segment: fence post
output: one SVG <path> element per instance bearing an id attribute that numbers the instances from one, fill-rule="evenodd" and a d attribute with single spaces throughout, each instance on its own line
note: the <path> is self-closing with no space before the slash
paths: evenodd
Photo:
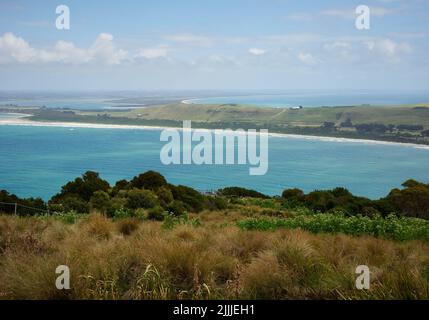
<path id="1" fill-rule="evenodd" d="M 17 215 L 17 203 L 13 204 L 15 205 L 14 212 L 15 215 Z"/>

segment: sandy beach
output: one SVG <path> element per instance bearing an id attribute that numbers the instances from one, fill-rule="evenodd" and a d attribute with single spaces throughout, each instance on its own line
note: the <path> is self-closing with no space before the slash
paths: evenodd
<path id="1" fill-rule="evenodd" d="M 155 130 L 176 129 L 183 130 L 182 127 L 141 126 L 137 125 L 127 125 L 105 124 L 88 123 L 68 122 L 51 122 L 33 121 L 26 118 L 32 115 L 18 114 L 7 114 L 10 115 L 16 115 L 16 117 L 0 118 L 0 126 L 23 126 L 46 127 L 80 128 L 103 129 L 134 130 Z M 406 143 L 372 140 L 343 138 L 319 136 L 300 135 L 294 134 L 273 133 L 269 133 L 269 137 L 280 138 L 286 138 L 306 140 L 346 143 L 371 144 L 410 147 L 420 149 L 425 149 L 429 150 L 429 146 L 425 145 Z M 193 131 L 204 132 L 212 132 L 216 130 L 214 129 L 192 128 Z"/>

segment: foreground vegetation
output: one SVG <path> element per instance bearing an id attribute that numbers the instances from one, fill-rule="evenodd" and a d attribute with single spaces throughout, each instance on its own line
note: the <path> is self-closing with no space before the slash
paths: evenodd
<path id="1" fill-rule="evenodd" d="M 61 191 L 46 202 L 39 198 L 22 199 L 4 190 L 0 190 L 0 203 L 16 203 L 25 208 L 16 212 L 14 206 L 0 208 L 5 213 L 16 213 L 20 215 L 31 215 L 38 214 L 43 211 L 53 214 L 64 213 L 88 213 L 92 211 L 97 211 L 114 218 L 137 217 L 161 221 L 168 215 L 180 216 L 187 212 L 198 213 L 204 210 L 222 210 L 239 205 L 249 208 L 252 206 L 265 208 L 268 215 L 281 215 L 304 208 L 313 213 L 330 213 L 346 217 L 359 215 L 371 218 L 384 217 L 392 215 L 425 219 L 429 219 L 429 184 L 422 183 L 411 179 L 403 183 L 403 189 L 394 189 L 385 197 L 377 200 L 373 200 L 351 194 L 347 189 L 339 187 L 332 190 L 316 190 L 307 194 L 299 189 L 285 189 L 281 196 L 270 197 L 259 192 L 238 187 L 230 187 L 222 189 L 210 194 L 204 194 L 190 187 L 170 184 L 160 173 L 149 171 L 139 175 L 130 180 L 119 180 L 113 187 L 97 173 L 89 170 L 81 176 L 61 187 Z"/>
<path id="2" fill-rule="evenodd" d="M 235 187 L 222 189 L 214 194 L 203 194 L 189 187 L 171 185 L 158 173 L 149 171 L 128 181 L 122 180 L 111 186 L 95 172 L 88 172 L 63 186 L 60 192 L 47 203 L 39 199 L 21 199 L 4 191 L 0 191 L 0 202 L 17 202 L 27 207 L 38 206 L 38 211 L 18 211 L 19 217 L 4 208 L 0 219 L 0 298 L 5 299 L 429 299 L 429 226 L 428 215 L 429 185 L 412 180 L 406 182 L 403 189 L 396 189 L 383 199 L 373 200 L 354 196 L 343 188 L 305 193 L 298 189 L 288 189 L 279 197 L 270 197 L 256 191 Z M 71 274 L 71 290 L 57 290 L 55 286 L 55 270 L 58 265 L 69 265 Z M 360 265 L 367 265 L 371 272 L 371 290 L 357 290 L 355 268 Z"/>
<path id="3" fill-rule="evenodd" d="M 194 217 L 171 223 L 153 221 L 149 222 L 134 218 L 112 220 L 100 214 L 85 215 L 72 224 L 67 224 L 54 218 L 0 216 L 0 295 L 2 299 L 429 299 L 429 245 L 419 241 L 395 242 L 366 236 L 356 237 L 326 234 L 314 235 L 303 230 L 248 231 L 239 229 L 235 224 L 245 218 L 246 214 L 234 210 L 218 212 L 203 212 L 199 214 L 197 224 Z M 371 290 L 356 290 L 355 285 L 355 267 L 364 264 L 371 269 Z M 71 273 L 71 290 L 57 290 L 55 286 L 55 270 L 58 265 L 68 265 Z"/>
<path id="4" fill-rule="evenodd" d="M 240 221 L 237 225 L 245 230 L 275 230 L 283 228 L 290 229 L 296 229 L 298 228 L 316 233 L 341 233 L 355 236 L 366 235 L 370 235 L 381 238 L 403 241 L 417 239 L 429 242 L 429 221 L 419 219 L 399 218 L 395 215 L 391 215 L 386 218 L 379 217 L 373 218 L 358 216 L 347 217 L 337 214 L 318 214 L 316 215 L 299 215 L 295 217 L 286 219 L 272 218 L 256 218 Z"/>

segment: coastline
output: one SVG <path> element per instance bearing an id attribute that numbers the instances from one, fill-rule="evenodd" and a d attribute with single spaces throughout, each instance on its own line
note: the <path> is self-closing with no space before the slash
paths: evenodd
<path id="1" fill-rule="evenodd" d="M 45 127 L 74 128 L 104 129 L 129 130 L 156 130 L 154 131 L 173 129 L 183 130 L 182 127 L 149 126 L 132 125 L 110 124 L 83 123 L 81 122 L 52 122 L 34 121 L 26 119 L 29 115 L 20 114 L 20 116 L 15 118 L 0 118 L 0 126 L 22 126 Z M 295 134 L 275 133 L 269 133 L 269 137 L 278 138 L 286 138 L 308 140 L 330 142 L 345 143 L 371 144 L 410 147 L 420 149 L 424 149 L 429 150 L 429 145 L 416 144 L 410 143 L 387 141 L 363 139 L 359 139 L 335 137 L 304 135 Z M 217 129 L 192 128 L 193 131 L 206 132 L 212 132 Z"/>

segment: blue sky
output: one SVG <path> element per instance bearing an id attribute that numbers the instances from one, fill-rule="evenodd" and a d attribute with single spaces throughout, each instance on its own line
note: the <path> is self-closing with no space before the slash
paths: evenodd
<path id="1" fill-rule="evenodd" d="M 246 0 L 116 1 L 32 1 L 0 0 L 0 90 L 137 90 L 160 89 L 318 89 L 369 89 L 392 90 L 429 89 L 429 0 L 371 0 L 349 1 Z M 355 25 L 355 8 L 362 4 L 371 7 L 371 30 L 356 30 Z M 55 29 L 56 6 L 64 3 L 70 8 L 71 30 Z"/>

